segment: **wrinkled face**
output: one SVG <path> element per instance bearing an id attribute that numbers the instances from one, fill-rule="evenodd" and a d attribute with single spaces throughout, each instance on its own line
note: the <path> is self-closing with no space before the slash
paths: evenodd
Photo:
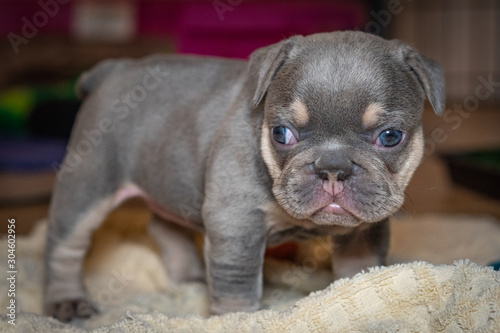
<path id="1" fill-rule="evenodd" d="M 284 210 L 295 218 L 311 220 L 317 224 L 355 226 L 362 222 L 378 222 L 391 215 L 401 207 L 404 199 L 404 191 L 422 156 L 423 150 L 423 139 L 421 125 L 421 115 L 423 104 L 423 94 L 418 82 L 405 64 L 376 54 L 360 55 L 356 51 L 338 50 L 331 52 L 326 49 L 324 53 L 310 57 L 297 57 L 300 61 L 289 61 L 279 70 L 269 88 L 265 103 L 261 142 L 262 155 L 273 180 L 273 194 Z"/>

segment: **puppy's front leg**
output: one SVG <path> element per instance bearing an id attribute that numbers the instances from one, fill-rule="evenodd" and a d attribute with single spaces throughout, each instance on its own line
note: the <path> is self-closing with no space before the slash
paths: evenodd
<path id="1" fill-rule="evenodd" d="M 262 293 L 263 275 L 262 271 L 266 241 L 266 230 L 264 224 L 264 216 L 259 212 L 250 212 L 246 215 L 244 211 L 237 215 L 221 212 L 211 215 L 206 221 L 207 230 L 205 236 L 205 261 L 207 272 L 207 281 L 209 290 L 210 310 L 211 314 L 221 314 L 229 312 L 246 311 L 253 311 L 258 309 Z M 232 214 L 238 209 L 231 209 Z"/>
<path id="2" fill-rule="evenodd" d="M 334 237 L 333 241 L 334 251 L 332 266 L 335 279 L 350 277 L 370 267 L 385 265 L 385 261 L 389 246 L 389 223 L 387 219 L 372 225 L 367 228 L 357 228 L 352 232 L 347 234 Z"/>

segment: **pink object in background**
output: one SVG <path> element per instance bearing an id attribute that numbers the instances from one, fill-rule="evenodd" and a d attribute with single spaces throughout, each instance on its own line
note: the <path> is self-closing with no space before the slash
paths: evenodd
<path id="1" fill-rule="evenodd" d="M 367 9 L 362 1 L 239 1 L 231 1 L 239 4 L 231 6 L 229 1 L 215 1 L 207 2 L 197 1 L 183 3 L 175 35 L 179 52 L 239 58 L 247 58 L 250 53 L 257 48 L 271 44 L 296 34 L 308 35 L 312 33 L 359 28 L 363 27 L 367 19 Z"/>
<path id="2" fill-rule="evenodd" d="M 336 0 L 297 0 L 293 1 L 277 0 L 212 0 L 208 1 L 196 0 L 187 1 L 177 0 L 160 1 L 156 0 L 130 0 L 134 7 L 135 21 L 131 22 L 137 39 L 143 36 L 174 37 L 178 53 L 185 53 L 242 58 L 247 58 L 249 54 L 257 48 L 274 43 L 296 34 L 308 35 L 312 33 L 363 28 L 368 18 L 368 9 L 365 1 L 361 0 L 346 1 Z M 12 0 L 0 2 L 0 33 L 6 36 L 11 32 L 29 40 L 41 34 L 75 35 L 71 33 L 76 17 L 77 1 L 99 4 L 99 0 Z M 27 20 L 36 30 L 35 34 L 25 28 Z M 120 5 L 128 0 L 113 0 Z M 129 41 L 125 39 L 120 42 Z"/>

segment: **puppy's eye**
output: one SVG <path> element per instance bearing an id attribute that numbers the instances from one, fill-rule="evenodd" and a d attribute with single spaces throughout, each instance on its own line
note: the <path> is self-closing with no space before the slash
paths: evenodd
<path id="1" fill-rule="evenodd" d="M 292 145 L 298 142 L 297 141 L 297 140 L 292 132 L 289 128 L 282 126 L 277 126 L 272 129 L 272 132 L 274 140 L 279 143 L 285 145 Z"/>
<path id="2" fill-rule="evenodd" d="M 388 129 L 381 132 L 376 141 L 377 146 L 389 147 L 387 148 L 393 147 L 399 144 L 402 140 L 404 135 L 403 132 L 395 129 Z"/>

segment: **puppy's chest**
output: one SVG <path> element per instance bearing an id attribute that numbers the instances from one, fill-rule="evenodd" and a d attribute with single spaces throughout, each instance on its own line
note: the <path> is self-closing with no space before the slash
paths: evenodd
<path id="1" fill-rule="evenodd" d="M 277 209 L 266 214 L 267 236 L 267 246 L 275 246 L 287 241 L 296 240 L 302 240 L 320 236 L 339 235 L 349 233 L 353 229 L 339 226 L 320 226 L 309 221 L 295 219 L 287 215 L 279 209 Z"/>

